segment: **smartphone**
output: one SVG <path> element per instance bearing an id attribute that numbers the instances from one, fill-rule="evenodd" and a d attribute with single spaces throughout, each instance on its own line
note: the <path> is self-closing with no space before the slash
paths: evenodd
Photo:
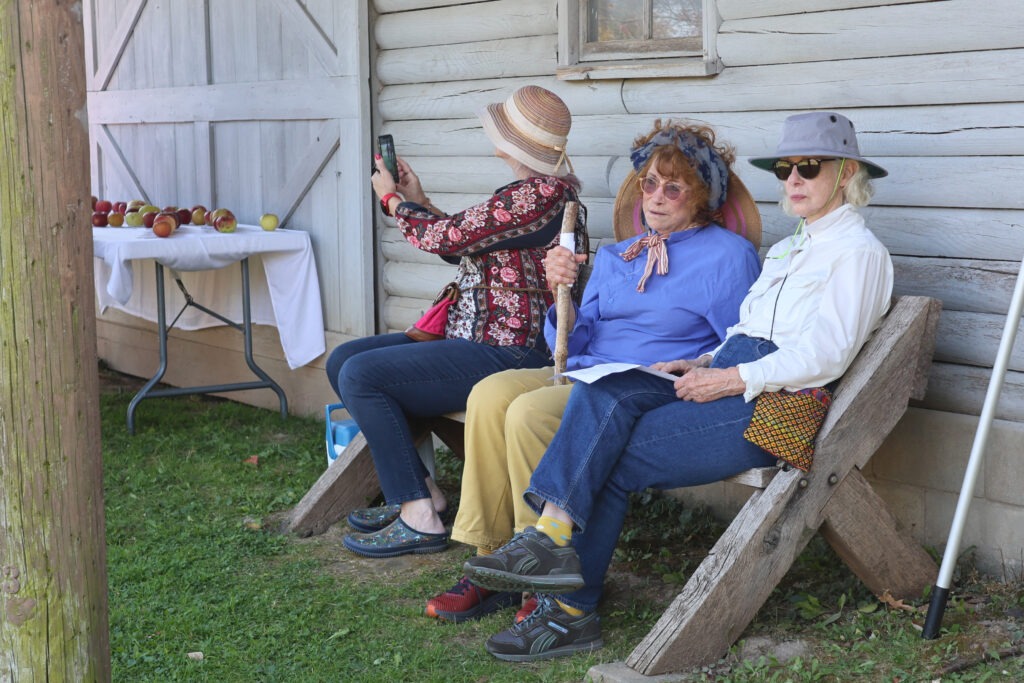
<path id="1" fill-rule="evenodd" d="M 390 134 L 378 136 L 378 149 L 387 169 L 391 174 L 396 184 L 399 179 L 396 157 L 393 138 Z"/>

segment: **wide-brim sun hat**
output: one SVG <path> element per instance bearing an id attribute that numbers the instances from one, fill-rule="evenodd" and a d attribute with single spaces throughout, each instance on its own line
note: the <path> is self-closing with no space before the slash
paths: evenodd
<path id="1" fill-rule="evenodd" d="M 642 204 L 643 196 L 639 184 L 639 174 L 657 147 L 672 143 L 687 156 L 711 192 L 709 201 L 717 222 L 725 228 L 746 238 L 758 249 L 761 242 L 761 217 L 753 197 L 736 174 L 729 170 L 726 164 L 706 142 L 689 132 L 666 128 L 652 136 L 645 144 L 631 150 L 632 169 L 627 175 L 619 188 L 613 210 L 613 231 L 617 241 L 628 239 L 644 232 Z"/>
<path id="2" fill-rule="evenodd" d="M 572 171 L 565 149 L 571 125 L 571 115 L 566 105 L 555 93 L 538 86 L 529 85 L 519 88 L 502 103 L 491 104 L 478 112 L 484 131 L 496 147 L 533 170 L 558 177 L 564 176 Z"/>
<path id="3" fill-rule="evenodd" d="M 831 112 L 812 112 L 788 116 L 784 122 L 781 137 L 774 156 L 753 158 L 748 161 L 756 167 L 770 172 L 775 162 L 782 158 L 795 157 L 820 157 L 853 159 L 863 165 L 871 178 L 883 178 L 889 173 L 881 166 L 861 156 L 857 140 L 854 124 L 846 117 L 840 114 Z"/>

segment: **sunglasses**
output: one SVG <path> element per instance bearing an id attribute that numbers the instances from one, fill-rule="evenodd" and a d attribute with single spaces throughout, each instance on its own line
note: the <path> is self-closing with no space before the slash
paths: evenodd
<path id="1" fill-rule="evenodd" d="M 670 201 L 674 201 L 679 199 L 685 191 L 684 187 L 676 183 L 670 182 L 659 182 L 659 180 L 650 176 L 645 176 L 639 179 L 639 184 L 642 191 L 645 195 L 653 195 L 659 187 L 663 187 L 663 193 L 666 199 Z"/>
<path id="2" fill-rule="evenodd" d="M 821 170 L 821 163 L 828 161 L 834 161 L 834 158 L 808 158 L 797 162 L 793 162 L 781 159 L 774 162 L 771 168 L 778 179 L 784 181 L 790 177 L 792 169 L 795 167 L 800 177 L 809 180 L 816 178 L 819 174 Z"/>

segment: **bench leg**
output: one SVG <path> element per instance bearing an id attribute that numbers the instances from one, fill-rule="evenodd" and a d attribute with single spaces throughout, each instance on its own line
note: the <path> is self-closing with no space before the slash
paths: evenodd
<path id="1" fill-rule="evenodd" d="M 329 468 L 328 467 L 293 510 L 288 521 L 286 530 L 303 537 L 322 533 L 352 510 L 366 505 L 381 492 L 370 449 L 363 434 L 358 433 Z"/>
<path id="2" fill-rule="evenodd" d="M 828 494 L 824 491 L 812 496 L 807 495 L 815 486 L 800 488 L 800 481 L 806 476 L 797 470 L 779 473 L 764 491 L 754 493 L 654 627 L 628 657 L 626 665 L 647 676 L 709 664 L 722 657 L 743 632 L 816 531 L 814 520 L 820 514 L 821 504 L 814 499 Z"/>
<path id="3" fill-rule="evenodd" d="M 844 479 L 824 509 L 825 519 L 820 531 L 839 556 L 874 594 L 881 595 L 888 590 L 896 599 L 919 598 L 937 574 L 938 568 L 926 551 L 900 527 L 899 523 L 859 470 L 853 469 Z"/>

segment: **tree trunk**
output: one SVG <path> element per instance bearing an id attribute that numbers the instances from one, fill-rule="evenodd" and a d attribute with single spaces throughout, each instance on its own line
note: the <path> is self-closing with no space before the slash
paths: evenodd
<path id="1" fill-rule="evenodd" d="M 92 281 L 92 252 L 82 3 L 69 0 L 4 0 L 0 2 L 0 334 L 0 662 L 1 681 L 110 681 L 110 674 L 94 291 Z"/>

